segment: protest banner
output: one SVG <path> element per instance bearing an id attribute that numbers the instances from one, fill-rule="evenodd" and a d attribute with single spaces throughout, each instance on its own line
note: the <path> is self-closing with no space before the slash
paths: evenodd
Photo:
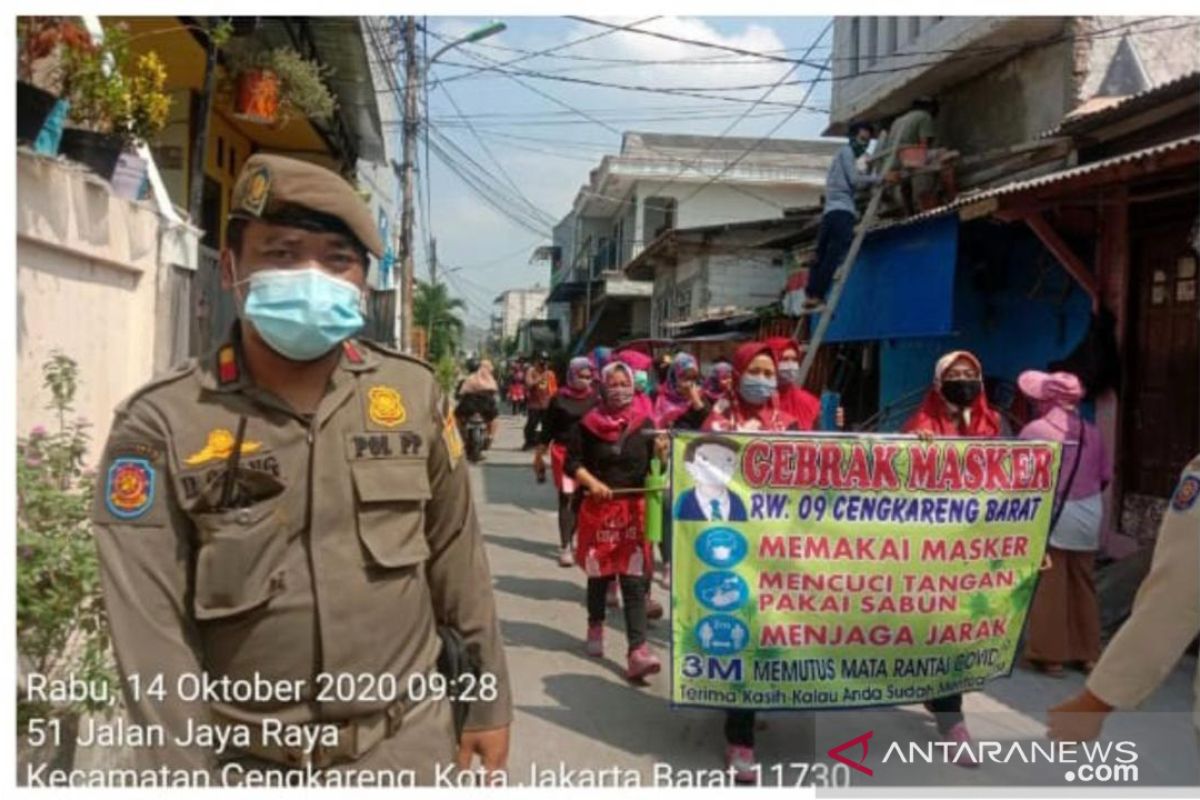
<path id="1" fill-rule="evenodd" d="M 949 439 L 926 442 L 902 437 L 679 433 L 673 437 L 671 478 L 673 541 L 672 608 L 672 700 L 674 704 L 747 709 L 820 709 L 913 703 L 980 687 L 988 679 L 1009 673 L 1044 554 L 1059 470 L 1060 445 L 1049 442 Z"/>

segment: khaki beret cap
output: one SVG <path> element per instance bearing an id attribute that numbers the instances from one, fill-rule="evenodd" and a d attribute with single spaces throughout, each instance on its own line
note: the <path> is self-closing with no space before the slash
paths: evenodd
<path id="1" fill-rule="evenodd" d="M 245 161 L 233 190 L 231 215 L 268 221 L 281 210 L 299 207 L 340 219 L 370 253 L 382 257 L 384 247 L 369 207 L 347 181 L 339 175 L 323 167 L 306 162 L 277 155 L 256 154 Z"/>

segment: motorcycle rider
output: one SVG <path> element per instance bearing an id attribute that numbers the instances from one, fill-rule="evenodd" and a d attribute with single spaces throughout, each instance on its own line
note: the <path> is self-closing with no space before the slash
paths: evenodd
<path id="1" fill-rule="evenodd" d="M 474 414 L 479 414 L 488 426 L 483 449 L 488 449 L 495 434 L 496 419 L 499 413 L 498 404 L 499 387 L 492 373 L 492 363 L 486 359 L 479 361 L 471 358 L 466 364 L 469 375 L 460 385 L 458 391 L 458 400 L 455 410 L 456 418 L 461 429 L 466 432 L 467 423 Z"/>

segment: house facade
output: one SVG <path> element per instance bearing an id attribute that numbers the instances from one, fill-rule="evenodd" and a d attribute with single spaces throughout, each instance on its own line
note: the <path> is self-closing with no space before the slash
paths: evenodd
<path id="1" fill-rule="evenodd" d="M 719 265 L 705 273 L 704 286 L 692 285 L 693 297 L 685 297 L 692 276 L 684 276 L 682 289 L 671 280 L 656 281 L 653 276 L 631 277 L 625 269 L 647 246 L 674 229 L 780 217 L 787 211 L 816 204 L 837 142 L 751 139 L 651 133 L 625 133 L 619 155 L 605 157 L 576 196 L 572 209 L 554 229 L 550 302 L 567 304 L 571 310 L 564 316 L 577 351 L 599 341 L 617 341 L 645 337 L 681 313 L 698 313 L 725 279 L 732 291 L 740 285 L 730 265 Z M 761 283 L 782 285 L 784 272 L 764 276 Z M 722 298 L 736 305 L 751 301 L 735 292 Z M 754 293 L 769 294 L 761 285 Z"/>

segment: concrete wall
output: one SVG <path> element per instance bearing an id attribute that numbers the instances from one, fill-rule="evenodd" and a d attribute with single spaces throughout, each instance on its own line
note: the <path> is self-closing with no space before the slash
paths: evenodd
<path id="1" fill-rule="evenodd" d="M 523 290 L 510 290 L 503 293 L 500 300 L 501 333 L 504 338 L 516 336 L 520 323 L 525 320 L 537 318 L 544 318 L 548 293 L 546 289 L 535 288 Z"/>
<path id="2" fill-rule="evenodd" d="M 726 184 L 715 183 L 706 187 L 694 196 L 690 196 L 697 188 L 696 184 L 678 183 L 666 186 L 649 182 L 639 185 L 638 192 L 646 196 L 672 197 L 677 201 L 676 228 L 686 228 L 726 223 L 781 218 L 785 209 L 818 204 L 823 188 L 824 173 L 820 181 L 810 185 L 779 186 L 775 185 L 747 185 L 736 188 Z"/>
<path id="3" fill-rule="evenodd" d="M 1039 134 L 1057 126 L 1065 114 L 1077 105 L 1077 88 L 1073 71 L 1073 45 L 1069 41 L 1035 49 L 1001 64 L 972 79 L 951 88 L 939 95 L 940 111 L 936 124 L 938 138 L 945 146 L 969 153 L 1008 146 L 1033 139 Z"/>
<path id="4" fill-rule="evenodd" d="M 81 372 L 74 414 L 92 423 L 88 465 L 95 466 L 110 427 L 115 406 L 170 363 L 171 328 L 178 320 L 170 316 L 173 263 L 184 265 L 194 257 L 196 231 L 185 228 L 170 228 L 149 204 L 134 203 L 112 196 L 107 183 L 80 167 L 20 152 L 17 158 L 17 419 L 19 436 L 39 424 L 53 430 L 57 424 L 47 406 L 51 395 L 42 388 L 41 366 L 57 350 L 75 360 Z"/>
<path id="5" fill-rule="evenodd" d="M 1151 86 L 1160 84 L 1200 68 L 1200 44 L 1197 40 L 1197 19 L 1193 17 L 1168 16 L 1129 29 L 1128 38 Z M 1119 36 L 1103 34 L 1089 40 L 1086 57 L 1087 73 L 1080 86 L 1080 98 L 1085 100 L 1095 95 L 1101 85 L 1110 62 L 1123 38 Z M 1131 17 L 1099 16 L 1079 18 L 1082 32 L 1099 31 L 1111 31 L 1135 19 Z"/>
<path id="6" fill-rule="evenodd" d="M 683 251 L 676 267 L 661 267 L 656 270 L 650 307 L 651 311 L 650 329 L 653 336 L 666 336 L 671 332 L 664 323 L 695 320 L 705 316 L 707 311 L 725 308 L 748 310 L 768 304 L 778 299 L 786 281 L 782 251 L 748 251 L 738 254 L 723 253 L 713 254 Z"/>

